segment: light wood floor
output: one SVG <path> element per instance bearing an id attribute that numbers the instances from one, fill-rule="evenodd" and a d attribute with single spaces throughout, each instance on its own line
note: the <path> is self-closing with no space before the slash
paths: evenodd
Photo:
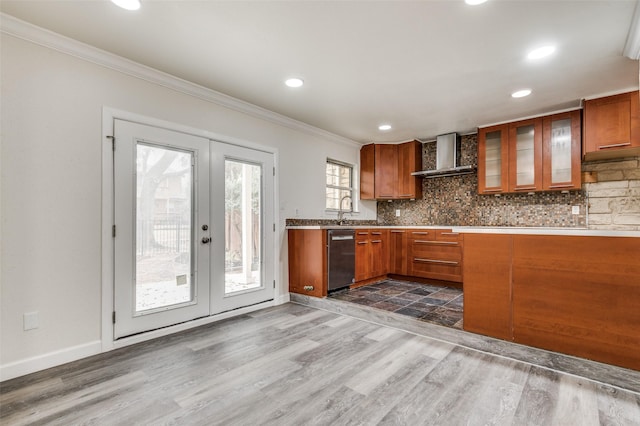
<path id="1" fill-rule="evenodd" d="M 0 425 L 36 424 L 59 425 L 91 424 L 106 425 L 158 424 L 291 425 L 419 425 L 423 424 L 444 425 L 640 425 L 640 395 L 583 379 L 346 316 L 296 304 L 287 304 L 101 355 L 2 383 L 0 397 Z"/>

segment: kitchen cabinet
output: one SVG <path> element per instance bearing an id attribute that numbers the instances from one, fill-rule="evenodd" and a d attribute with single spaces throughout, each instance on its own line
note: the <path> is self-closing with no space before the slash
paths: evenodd
<path id="1" fill-rule="evenodd" d="M 355 273 L 355 278 L 356 282 L 383 276 L 387 274 L 388 257 L 388 237 L 388 230 L 384 229 L 358 229 L 356 232 L 356 239 L 355 260 L 356 264 Z"/>
<path id="2" fill-rule="evenodd" d="M 580 160 L 581 138 L 580 111 L 574 111 L 552 115 L 543 118 L 543 157 L 542 161 L 543 167 L 542 185 L 544 190 L 565 190 L 581 188 L 581 164 Z"/>
<path id="3" fill-rule="evenodd" d="M 478 148 L 478 191 L 482 194 L 512 193 L 580 189 L 580 142 L 581 136 L 580 111 L 563 113 L 479 129 Z"/>
<path id="4" fill-rule="evenodd" d="M 399 144 L 370 144 L 362 147 L 360 153 L 360 199 L 367 200 L 379 199 L 383 200 L 394 199 L 415 199 L 422 197 L 422 183 L 420 179 L 410 174 L 422 169 L 422 145 L 418 140 Z"/>
<path id="5" fill-rule="evenodd" d="M 585 160 L 592 160 L 614 158 L 629 156 L 640 155 L 640 106 L 639 91 L 625 93 L 591 100 L 584 101 L 584 133 L 583 148 Z"/>
<path id="6" fill-rule="evenodd" d="M 638 370 L 640 366 L 640 265 L 633 254 L 640 252 L 640 238 L 626 237 L 487 234 L 464 234 L 464 329 L 470 331 L 527 345 Z"/>
<path id="7" fill-rule="evenodd" d="M 508 191 L 508 163 L 509 159 L 508 150 L 508 124 L 478 129 L 478 171 L 479 193 L 484 194 L 500 193 Z"/>
<path id="8" fill-rule="evenodd" d="M 389 232 L 388 242 L 389 252 L 389 261 L 388 274 L 407 275 L 408 267 L 408 245 L 407 230 L 403 229 L 391 229 Z"/>
<path id="9" fill-rule="evenodd" d="M 289 291 L 295 293 L 303 294 L 318 297 L 323 297 L 327 295 L 327 253 L 326 248 L 327 244 L 326 235 L 326 230 L 315 229 L 311 230 L 307 229 L 288 229 L 288 255 L 289 277 Z"/>
<path id="10" fill-rule="evenodd" d="M 447 229 L 438 229 L 436 230 L 411 230 L 408 237 L 408 275 L 418 277 L 457 282 L 462 282 L 462 236 Z"/>

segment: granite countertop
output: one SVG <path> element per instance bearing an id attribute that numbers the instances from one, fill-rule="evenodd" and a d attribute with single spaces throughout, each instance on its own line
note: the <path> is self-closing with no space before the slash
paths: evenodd
<path id="1" fill-rule="evenodd" d="M 305 226 L 287 226 L 286 229 L 307 229 L 311 230 L 334 229 L 369 229 L 373 228 L 384 229 L 450 229 L 454 232 L 465 233 L 511 234 L 528 235 L 553 235 L 576 236 L 594 236 L 617 237 L 640 237 L 640 231 L 597 230 L 582 228 L 564 228 L 542 227 L 519 227 L 481 226 L 477 227 L 471 226 L 389 226 L 385 225 L 381 226 L 371 225 L 359 226 L 347 225 L 343 226 L 333 225 L 309 225 Z"/>

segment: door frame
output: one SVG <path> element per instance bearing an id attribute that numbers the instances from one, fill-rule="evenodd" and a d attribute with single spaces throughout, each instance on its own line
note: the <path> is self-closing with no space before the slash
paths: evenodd
<path id="1" fill-rule="evenodd" d="M 101 264 L 102 268 L 101 287 L 101 348 L 103 352 L 145 341 L 250 312 L 288 302 L 289 294 L 282 286 L 278 255 L 273 257 L 273 267 L 275 282 L 274 300 L 238 309 L 135 335 L 115 340 L 112 318 L 114 306 L 114 279 L 115 275 L 114 260 L 115 245 L 112 236 L 112 228 L 114 221 L 114 160 L 112 148 L 112 138 L 115 120 L 117 119 L 184 133 L 246 148 L 262 151 L 273 154 L 275 171 L 273 198 L 275 232 L 272 249 L 274 253 L 280 253 L 279 244 L 281 237 L 282 227 L 277 206 L 279 206 L 279 157 L 277 149 L 241 139 L 142 115 L 110 107 L 104 106 L 102 112 L 102 133 L 101 137 L 102 173 Z"/>

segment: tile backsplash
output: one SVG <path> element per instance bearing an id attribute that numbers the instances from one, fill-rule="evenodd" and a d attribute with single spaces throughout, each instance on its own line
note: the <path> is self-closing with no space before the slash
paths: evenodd
<path id="1" fill-rule="evenodd" d="M 383 225 L 507 226 L 546 227 L 587 227 L 587 197 L 584 191 L 571 191 L 567 193 L 553 192 L 526 194 L 478 195 L 478 187 L 477 172 L 466 175 L 423 179 L 423 198 L 415 201 L 403 200 L 396 200 L 389 202 L 378 202 L 377 209 L 378 222 Z M 461 165 L 477 165 L 477 134 L 461 136 Z M 425 143 L 423 147 L 423 170 L 435 169 L 435 143 Z M 572 214 L 572 206 L 579 206 L 579 214 Z M 400 217 L 396 216 L 396 210 L 400 210 Z"/>

